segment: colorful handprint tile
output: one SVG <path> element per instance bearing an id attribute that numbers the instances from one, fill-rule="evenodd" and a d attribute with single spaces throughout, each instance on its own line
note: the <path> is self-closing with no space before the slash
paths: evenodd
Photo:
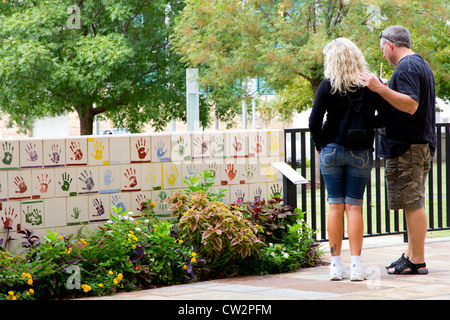
<path id="1" fill-rule="evenodd" d="M 263 157 L 268 155 L 268 136 L 266 131 L 256 130 L 252 131 L 249 131 L 248 141 L 249 143 L 249 157 Z"/>
<path id="2" fill-rule="evenodd" d="M 133 216 L 141 215 L 143 206 L 146 205 L 147 201 L 152 200 L 152 192 L 150 191 L 142 191 L 138 192 L 131 192 L 131 201 L 130 210 L 133 214 Z"/>
<path id="3" fill-rule="evenodd" d="M 233 157 L 240 158 L 248 156 L 248 133 L 245 131 L 231 131 L 227 133 L 226 146 L 226 150 L 228 157 Z"/>
<path id="4" fill-rule="evenodd" d="M 121 182 L 121 169 L 120 165 L 111 165 L 107 166 L 99 166 L 99 193 L 116 193 L 120 192 Z"/>
<path id="5" fill-rule="evenodd" d="M 88 154 L 87 140 L 86 136 L 81 138 L 67 138 L 65 143 L 66 149 L 66 165 L 86 165 L 88 160 L 87 154 Z"/>
<path id="6" fill-rule="evenodd" d="M 272 130 L 267 132 L 268 146 L 268 155 L 273 156 L 284 156 L 284 139 L 284 131 L 282 130 Z"/>
<path id="7" fill-rule="evenodd" d="M 171 205 L 167 202 L 167 199 L 171 196 L 172 192 L 169 190 L 158 190 L 156 191 L 152 191 L 152 200 L 154 201 L 155 205 L 154 211 L 156 215 L 170 216 L 170 209 Z"/>
<path id="8" fill-rule="evenodd" d="M 141 188 L 141 165 L 137 164 L 130 164 L 128 165 L 122 165 L 120 166 L 121 170 L 121 191 L 139 191 Z"/>
<path id="9" fill-rule="evenodd" d="M 181 163 L 177 162 L 168 162 L 162 164 L 162 181 L 163 179 L 162 189 L 178 189 L 182 187 L 182 170 Z"/>
<path id="10" fill-rule="evenodd" d="M 283 183 L 281 182 L 274 182 L 272 183 L 268 183 L 267 186 L 268 197 L 278 197 L 282 198 L 283 196 Z"/>
<path id="11" fill-rule="evenodd" d="M 153 134 L 151 137 L 151 161 L 154 162 L 166 162 L 171 161 L 171 136 L 167 134 Z"/>
<path id="12" fill-rule="evenodd" d="M 110 151 L 109 164 L 123 164 L 130 163 L 130 136 L 125 135 L 121 135 L 110 139 L 109 147 Z"/>
<path id="13" fill-rule="evenodd" d="M 171 157 L 172 161 L 187 161 L 191 160 L 191 147 L 192 149 L 191 142 L 191 135 L 188 133 L 182 133 L 178 134 L 172 134 L 171 137 Z"/>
<path id="14" fill-rule="evenodd" d="M 63 168 L 55 168 L 54 172 L 54 188 L 55 196 L 58 197 L 69 196 L 73 196 L 77 195 L 78 187 L 78 182 L 77 167 L 65 167 Z"/>
<path id="15" fill-rule="evenodd" d="M 19 199 L 27 199 L 31 198 L 32 193 L 31 174 L 31 170 L 23 170 L 19 171 L 8 171 L 8 199 L 12 200 Z"/>
<path id="16" fill-rule="evenodd" d="M 73 197 L 65 198 L 66 200 L 67 215 L 66 216 L 67 221 L 67 225 L 78 225 L 86 223 L 89 221 L 89 196 L 79 196 L 77 197 Z"/>
<path id="17" fill-rule="evenodd" d="M 66 155 L 65 139 L 44 139 L 43 142 L 43 158 L 44 164 L 43 162 L 44 167 L 52 167 L 65 166 L 65 153 Z"/>
<path id="18" fill-rule="evenodd" d="M 4 202 L 0 203 L 0 219 L 2 223 L 1 226 L 4 228 L 8 227 L 12 231 L 16 231 L 20 230 L 21 224 L 21 204 L 18 200 L 13 202 Z"/>
<path id="19" fill-rule="evenodd" d="M 0 170 L 11 170 L 18 169 L 20 165 L 20 160 L 19 155 L 20 151 L 19 142 L 18 140 L 0 140 Z"/>
<path id="20" fill-rule="evenodd" d="M 196 160 L 209 159 L 211 156 L 211 135 L 207 133 L 201 132 L 195 132 L 191 134 L 192 146 L 193 144 L 192 151 L 192 159 Z"/>
<path id="21" fill-rule="evenodd" d="M 67 219 L 66 208 L 67 203 L 65 198 L 52 198 L 50 199 L 44 199 L 44 208 L 45 212 L 44 219 L 44 224 L 46 228 L 66 227 L 67 223 Z"/>
<path id="22" fill-rule="evenodd" d="M 105 221 L 109 219 L 111 210 L 110 198 L 110 194 L 100 194 L 96 195 L 92 195 L 87 198 L 89 198 L 88 202 L 89 208 L 89 222 L 101 221 Z"/>
<path id="23" fill-rule="evenodd" d="M 43 165 L 43 153 L 42 140 L 33 139 L 20 140 L 20 166 L 22 169 L 33 168 L 41 168 Z"/>
<path id="24" fill-rule="evenodd" d="M 248 201 L 249 199 L 249 190 L 248 185 L 233 185 L 231 186 L 230 187 L 230 203 L 236 203 L 234 202 L 240 203 L 244 203 Z"/>
<path id="25" fill-rule="evenodd" d="M 151 140 L 149 135 L 132 135 L 130 138 L 130 159 L 131 163 L 150 162 L 152 153 L 151 144 Z"/>
<path id="26" fill-rule="evenodd" d="M 227 134 L 224 132 L 216 132 L 213 134 L 211 134 L 211 158 L 214 159 L 225 159 L 226 157 L 226 148 L 225 150 Z"/>
<path id="27" fill-rule="evenodd" d="M 162 164 L 160 163 L 145 163 L 141 165 L 141 173 L 142 177 L 141 181 L 142 183 L 141 190 L 148 190 L 161 189 L 162 187 Z"/>
<path id="28" fill-rule="evenodd" d="M 98 167 L 92 166 L 94 167 L 77 167 L 77 176 L 78 194 L 82 194 L 97 193 L 99 190 Z"/>
<path id="29" fill-rule="evenodd" d="M 248 201 L 253 202 L 258 202 L 267 199 L 267 184 L 265 183 L 258 183 L 256 184 L 249 184 L 249 194 Z"/>
<path id="30" fill-rule="evenodd" d="M 221 185 L 225 185 L 238 184 L 240 183 L 239 177 L 240 175 L 238 171 L 239 167 L 239 166 L 236 162 L 231 160 L 227 160 L 225 164 L 218 164 L 219 168 L 221 181 Z"/>
<path id="31" fill-rule="evenodd" d="M 55 171 L 52 169 L 45 169 L 41 170 L 32 170 L 32 195 L 33 199 L 38 198 L 51 198 L 55 196 Z"/>
<path id="32" fill-rule="evenodd" d="M 44 227 L 44 200 L 33 200 L 31 201 L 23 201 L 21 204 L 21 214 L 22 228 L 31 229 L 41 228 Z"/>
<path id="33" fill-rule="evenodd" d="M 87 139 L 88 145 L 88 165 L 109 165 L 109 138 L 90 137 Z"/>
<path id="34" fill-rule="evenodd" d="M 111 194 L 110 196 L 111 214 L 116 214 L 114 210 L 111 208 L 115 207 L 117 211 L 121 214 L 122 214 L 128 211 L 131 211 L 131 194 L 129 193 L 117 193 L 115 194 Z"/>

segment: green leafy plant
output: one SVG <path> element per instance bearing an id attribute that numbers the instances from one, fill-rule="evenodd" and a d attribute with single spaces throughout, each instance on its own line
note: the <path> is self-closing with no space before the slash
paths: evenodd
<path id="1" fill-rule="evenodd" d="M 172 203 L 174 213 L 179 219 L 179 233 L 199 249 L 199 253 L 204 257 L 212 273 L 216 273 L 227 272 L 223 270 L 233 266 L 237 263 L 236 262 L 258 252 L 259 248 L 265 244 L 257 237 L 257 228 L 252 225 L 250 221 L 243 216 L 242 212 L 237 210 L 233 211 L 224 203 L 217 201 L 211 201 L 203 191 L 197 191 L 187 195 L 177 191 L 168 201 Z"/>

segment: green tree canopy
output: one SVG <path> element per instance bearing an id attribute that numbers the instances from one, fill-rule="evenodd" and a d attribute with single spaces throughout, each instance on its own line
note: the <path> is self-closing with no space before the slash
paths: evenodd
<path id="1" fill-rule="evenodd" d="M 11 121 L 22 127 L 30 127 L 30 121 L 38 117 L 58 115 L 75 110 L 80 118 L 81 134 L 92 134 L 94 116 L 99 115 L 113 120 L 116 126 L 128 128 L 131 132 L 139 132 L 143 124 L 150 122 L 157 129 L 161 129 L 172 119 L 185 119 L 185 68 L 179 61 L 180 57 L 170 50 L 169 36 L 172 32 L 173 18 L 185 5 L 180 1 L 162 0 L 123 0 L 119 1 L 103 0 L 50 0 L 42 1 L 20 0 L 0 1 L 0 108 L 11 115 Z"/>
<path id="2" fill-rule="evenodd" d="M 402 25 L 410 29 L 415 50 L 423 55 L 431 64 L 437 79 L 439 96 L 448 98 L 449 69 L 448 40 L 449 29 L 448 20 L 448 4 L 445 0 L 424 2 L 416 0 L 370 1 L 346 0 L 187 0 L 183 13 L 177 18 L 173 42 L 174 46 L 188 64 L 200 68 L 200 77 L 204 88 L 212 88 L 210 98 L 220 104 L 220 91 L 229 91 L 229 87 L 253 77 L 265 77 L 266 83 L 280 94 L 280 107 L 294 109 L 300 112 L 310 107 L 317 88 L 323 78 L 323 57 L 322 50 L 326 43 L 338 37 L 345 37 L 351 39 L 363 50 L 373 72 L 379 74 L 380 66 L 383 62 L 383 77 L 388 77 L 393 70 L 383 59 L 379 44 L 379 32 L 389 25 Z M 240 99 L 249 98 L 241 91 L 236 91 Z"/>

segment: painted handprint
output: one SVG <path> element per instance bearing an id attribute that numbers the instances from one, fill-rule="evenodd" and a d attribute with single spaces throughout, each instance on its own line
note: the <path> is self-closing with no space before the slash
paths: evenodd
<path id="1" fill-rule="evenodd" d="M 166 192 L 165 191 L 161 191 L 160 193 L 159 191 L 158 197 L 160 201 L 159 202 L 159 209 L 163 211 L 167 210 L 168 204 L 165 202 L 168 197 Z"/>
<path id="2" fill-rule="evenodd" d="M 257 154 L 261 153 L 263 149 L 263 146 L 264 140 L 262 136 L 258 134 L 255 138 L 255 146 L 252 146 L 252 150 Z"/>
<path id="3" fill-rule="evenodd" d="M 61 181 L 58 181 L 58 182 L 60 186 L 63 191 L 69 191 L 71 183 L 72 183 L 72 178 L 71 178 L 69 173 L 64 172 L 61 176 L 62 176 L 62 184 Z"/>
<path id="4" fill-rule="evenodd" d="M 111 201 L 113 205 L 114 206 L 121 209 L 120 211 L 119 209 L 119 213 L 122 212 L 128 211 L 127 210 L 125 206 L 125 205 L 121 199 L 118 195 L 113 195 Z"/>
<path id="5" fill-rule="evenodd" d="M 245 198 L 245 192 L 242 191 L 244 190 L 237 190 L 235 193 L 237 200 L 236 198 L 236 202 L 241 203 L 243 203 Z"/>
<path id="6" fill-rule="evenodd" d="M 28 155 L 28 159 L 27 160 L 32 162 L 36 162 L 38 159 L 38 154 L 36 150 L 36 144 L 28 143 L 30 144 L 26 145 L 25 150 Z"/>
<path id="7" fill-rule="evenodd" d="M 180 157 L 184 156 L 186 151 L 187 145 L 183 137 L 180 137 L 177 141 L 177 149 L 174 150 Z"/>
<path id="8" fill-rule="evenodd" d="M 85 169 L 83 174 L 83 172 L 81 172 L 81 177 L 78 179 L 84 183 L 84 186 L 81 188 L 84 190 L 92 190 L 95 184 L 93 179 L 92 177 L 92 173 L 93 172 L 89 171 L 89 174 Z"/>
<path id="9" fill-rule="evenodd" d="M 106 186 L 110 186 L 114 180 L 114 178 L 112 178 L 112 174 L 113 174 L 112 170 L 108 169 L 105 173 L 104 178 L 104 183 Z"/>
<path id="10" fill-rule="evenodd" d="M 31 224 L 34 225 L 41 225 L 43 221 L 42 219 L 42 215 L 41 210 L 37 208 L 31 209 L 33 207 L 27 206 L 27 208 L 26 213 L 24 209 L 23 212 L 24 213 L 26 222 Z"/>
<path id="11" fill-rule="evenodd" d="M 6 142 L 2 144 L 2 147 L 4 152 L 4 156 L 2 160 L 2 161 L 5 165 L 9 165 L 12 163 L 14 150 L 14 146 L 10 145 L 12 144 L 8 142 Z"/>
<path id="12" fill-rule="evenodd" d="M 17 214 L 18 213 L 14 214 L 14 208 L 8 207 L 8 211 L 5 207 L 4 214 L 3 212 L 4 217 L 1 217 L 1 219 L 3 223 L 3 227 L 9 229 L 7 228 L 11 229 L 15 219 L 17 218 Z"/>
<path id="13" fill-rule="evenodd" d="M 172 186 L 173 186 L 176 180 L 179 175 L 178 169 L 177 167 L 172 165 L 171 168 L 170 174 L 168 173 L 166 173 L 167 178 L 167 182 Z"/>
<path id="14" fill-rule="evenodd" d="M 14 179 L 14 184 L 17 186 L 18 190 L 15 190 L 15 193 L 24 193 L 26 192 L 28 188 L 23 178 L 24 177 L 16 176 Z"/>
<path id="15" fill-rule="evenodd" d="M 149 148 L 146 145 L 146 139 L 140 138 L 136 144 L 136 151 L 137 149 L 139 159 L 144 159 L 148 153 L 149 152 Z"/>
<path id="16" fill-rule="evenodd" d="M 145 177 L 145 180 L 151 183 L 155 183 L 157 180 L 156 175 L 156 171 L 154 166 L 151 166 L 150 168 L 146 170 L 147 172 L 147 177 Z"/>
<path id="17" fill-rule="evenodd" d="M 246 164 L 244 168 L 245 176 L 243 176 L 247 179 L 252 179 L 256 171 L 256 166 L 251 164 Z"/>
<path id="18" fill-rule="evenodd" d="M 229 180 L 231 181 L 235 178 L 237 171 L 238 170 L 234 169 L 234 164 L 228 164 L 226 169 L 225 170 L 225 171 L 227 174 Z"/>
<path id="19" fill-rule="evenodd" d="M 275 184 L 270 187 L 271 193 L 272 196 L 275 197 L 281 197 L 282 195 L 282 187 L 280 185 L 276 184 Z"/>
<path id="20" fill-rule="evenodd" d="M 220 137 L 215 137 L 215 143 L 216 147 L 213 152 L 218 154 L 223 152 L 224 150 L 224 138 Z"/>
<path id="21" fill-rule="evenodd" d="M 78 219 L 81 212 L 81 209 L 77 207 L 74 207 L 73 209 L 73 213 L 71 215 L 74 219 Z"/>
<path id="22" fill-rule="evenodd" d="M 40 174 L 42 175 L 37 177 L 39 184 L 39 191 L 42 193 L 47 193 L 49 184 L 51 183 L 51 179 L 49 179 L 48 174 Z"/>
<path id="23" fill-rule="evenodd" d="M 206 141 L 203 138 L 203 136 L 199 137 L 196 137 L 194 140 L 194 145 L 196 146 L 197 150 L 200 148 L 200 152 L 203 156 L 206 153 L 208 148 L 207 145 Z"/>
<path id="24" fill-rule="evenodd" d="M 105 212 L 104 206 L 103 205 L 101 199 L 94 198 L 93 201 L 93 206 L 95 207 L 96 213 L 92 215 L 95 216 L 100 216 L 104 214 Z"/>
<path id="25" fill-rule="evenodd" d="M 144 206 L 145 207 L 148 200 L 147 196 L 146 196 L 142 194 L 138 194 L 135 200 L 137 203 L 137 210 L 139 211 L 143 211 Z"/>
<path id="26" fill-rule="evenodd" d="M 233 148 L 234 148 L 236 152 L 238 152 L 242 151 L 243 147 L 244 138 L 243 140 L 242 136 L 238 135 L 239 136 L 235 136 L 234 142 L 233 144 Z"/>
<path id="27" fill-rule="evenodd" d="M 51 153 L 48 154 L 48 155 L 50 159 L 53 163 L 58 164 L 60 160 L 61 151 L 62 151 L 61 147 L 57 144 L 52 144 L 51 147 Z"/>
<path id="28" fill-rule="evenodd" d="M 90 154 L 97 160 L 101 160 L 103 155 L 103 151 L 105 147 L 100 141 L 95 141 L 94 145 L 95 153 L 96 154 L 92 153 Z"/>
<path id="29" fill-rule="evenodd" d="M 127 168 L 125 172 L 124 171 L 124 175 L 130 182 L 131 183 L 127 186 L 124 187 L 126 188 L 132 188 L 136 186 L 138 182 L 137 181 L 136 174 L 136 170 L 132 168 Z"/>
<path id="30" fill-rule="evenodd" d="M 83 157 L 83 153 L 81 149 L 81 145 L 80 142 L 73 142 L 72 140 L 70 147 L 71 152 L 72 150 L 73 156 L 71 159 L 72 160 L 80 161 Z"/>
<path id="31" fill-rule="evenodd" d="M 165 145 L 163 141 L 158 141 L 157 146 L 155 149 L 157 153 L 157 157 L 159 161 L 168 161 L 171 160 L 167 157 L 165 157 L 166 154 L 168 150 L 165 146 Z"/>
<path id="32" fill-rule="evenodd" d="M 254 202 L 260 202 L 261 200 L 262 193 L 262 189 L 258 187 L 255 191 L 254 194 Z"/>

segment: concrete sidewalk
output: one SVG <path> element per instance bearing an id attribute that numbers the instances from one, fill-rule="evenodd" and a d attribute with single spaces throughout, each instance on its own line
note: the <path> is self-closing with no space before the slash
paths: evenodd
<path id="1" fill-rule="evenodd" d="M 368 280 L 359 282 L 352 282 L 347 279 L 342 281 L 329 281 L 329 271 L 328 266 L 302 269 L 295 272 L 263 276 L 250 276 L 216 280 L 118 294 L 110 296 L 82 298 L 78 300 L 357 300 L 429 300 L 450 300 L 450 238 L 426 238 L 426 262 L 429 271 L 429 275 L 388 275 L 385 270 L 385 266 L 399 257 L 406 247 L 402 236 L 382 236 L 384 237 L 365 238 L 362 256 L 364 262 L 372 274 Z M 348 241 L 344 241 L 342 254 L 345 264 L 350 265 L 350 254 L 348 248 Z M 325 262 L 330 262 L 330 257 L 327 242 L 322 246 L 325 253 L 321 259 Z"/>

